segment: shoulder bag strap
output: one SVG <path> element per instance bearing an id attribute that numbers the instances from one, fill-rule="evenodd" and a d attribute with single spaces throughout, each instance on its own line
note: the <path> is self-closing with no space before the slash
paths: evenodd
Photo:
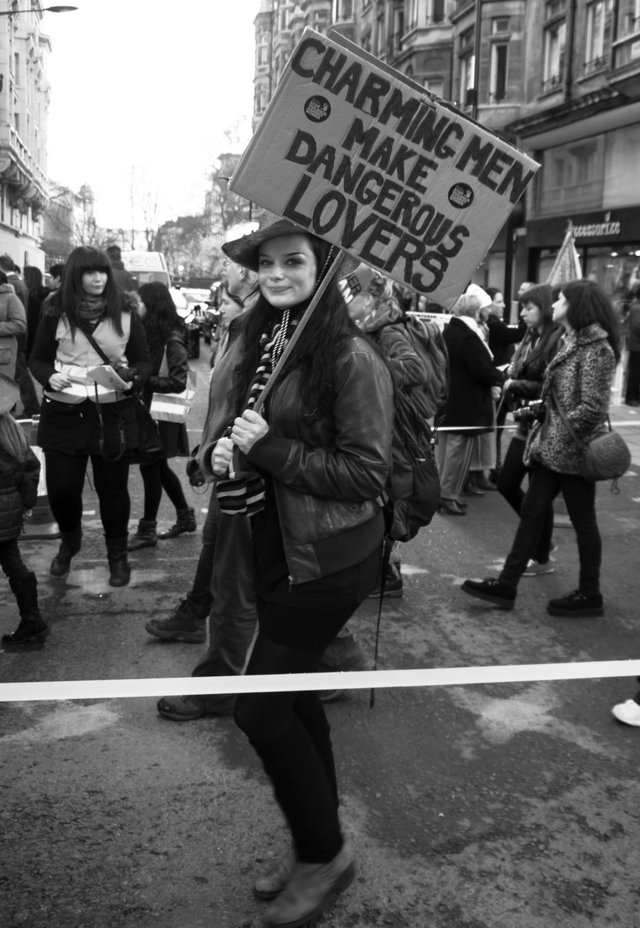
<path id="1" fill-rule="evenodd" d="M 113 362 L 108 357 L 104 351 L 97 342 L 90 331 L 82 325 L 77 325 L 77 327 L 87 339 L 91 345 L 101 358 L 107 365 L 112 365 Z"/>
<path id="2" fill-rule="evenodd" d="M 575 431 L 569 422 L 562 408 L 558 402 L 553 386 L 549 393 L 564 425 L 569 434 L 576 444 L 584 451 L 589 447 L 588 444 L 581 440 L 577 435 Z M 609 430 L 611 430 L 611 426 L 609 416 L 607 415 L 604 421 L 608 423 Z"/>

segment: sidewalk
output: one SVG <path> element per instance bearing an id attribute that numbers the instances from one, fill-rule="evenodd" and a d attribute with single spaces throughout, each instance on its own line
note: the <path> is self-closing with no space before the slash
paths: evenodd
<path id="1" fill-rule="evenodd" d="M 631 451 L 633 464 L 640 466 L 640 407 L 631 407 L 624 404 L 615 404 L 610 407 L 610 420 L 613 428 L 620 432 L 621 436 L 625 439 Z"/>

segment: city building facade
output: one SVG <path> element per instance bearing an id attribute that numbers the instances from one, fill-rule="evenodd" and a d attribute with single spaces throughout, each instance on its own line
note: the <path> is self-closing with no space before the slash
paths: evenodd
<path id="1" fill-rule="evenodd" d="M 18 266 L 32 265 L 44 269 L 44 253 L 41 247 L 43 231 L 42 214 L 48 199 L 46 168 L 47 137 L 46 130 L 49 99 L 49 86 L 46 75 L 46 61 L 51 49 L 49 40 L 40 30 L 42 14 L 35 3 L 28 12 L 18 12 L 18 3 L 4 4 L 11 15 L 0 15 L 0 253 L 9 254 Z"/>
<path id="2" fill-rule="evenodd" d="M 570 222 L 574 229 L 585 275 L 598 280 L 613 297 L 624 291 L 640 276 L 640 172 L 636 169 L 640 147 L 640 0 L 335 0 L 331 3 L 314 0 L 264 0 L 256 21 L 256 103 L 253 120 L 257 124 L 272 94 L 282 69 L 304 26 L 311 25 L 323 32 L 332 25 L 367 51 L 419 83 L 427 90 L 456 104 L 464 112 L 535 158 L 542 166 L 524 199 L 515 209 L 474 277 L 478 283 L 503 288 L 507 301 L 523 280 L 545 281 Z"/>

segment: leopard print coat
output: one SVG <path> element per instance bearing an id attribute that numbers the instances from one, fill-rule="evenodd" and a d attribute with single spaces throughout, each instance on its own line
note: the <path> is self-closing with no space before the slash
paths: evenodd
<path id="1" fill-rule="evenodd" d="M 579 438 L 587 443 L 603 431 L 603 425 L 607 417 L 616 362 L 614 353 L 601 326 L 594 324 L 566 335 L 546 371 L 541 396 L 547 409 L 544 422 L 534 424 L 525 448 L 524 462 L 528 466 L 540 463 L 552 471 L 564 474 L 580 474 L 582 452 L 568 433 L 550 395 L 552 390 L 566 417 Z"/>

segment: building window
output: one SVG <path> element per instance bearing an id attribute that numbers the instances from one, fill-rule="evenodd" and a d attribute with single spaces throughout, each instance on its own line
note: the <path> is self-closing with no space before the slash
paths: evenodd
<path id="1" fill-rule="evenodd" d="M 490 103 L 498 103 L 504 101 L 507 95 L 508 46 L 508 42 L 502 42 L 498 43 L 493 43 L 491 47 L 490 93 Z"/>
<path id="2" fill-rule="evenodd" d="M 541 216 L 560 215 L 573 211 L 582 211 L 601 207 L 603 194 L 604 174 L 605 135 L 598 135 L 553 148 L 544 152 L 541 171 L 539 208 Z"/>
<path id="3" fill-rule="evenodd" d="M 640 0 L 620 0 L 618 12 L 616 39 L 621 39 L 640 32 Z"/>
<path id="4" fill-rule="evenodd" d="M 470 28 L 460 34 L 458 55 L 459 67 L 459 100 L 462 105 L 472 105 L 474 96 L 475 65 L 474 42 L 474 28 Z"/>
<path id="5" fill-rule="evenodd" d="M 611 0 L 596 0 L 587 6 L 587 26 L 584 71 L 588 74 L 605 66 L 605 34 L 611 12 Z"/>
<path id="6" fill-rule="evenodd" d="M 424 85 L 425 89 L 442 99 L 444 94 L 444 78 L 430 77 L 424 79 Z"/>
<path id="7" fill-rule="evenodd" d="M 435 24 L 444 22 L 445 18 L 445 0 L 431 0 L 430 7 L 430 14 L 429 19 L 431 23 Z"/>
<path id="8" fill-rule="evenodd" d="M 560 85 L 563 77 L 565 64 L 566 28 L 566 0 L 547 0 L 545 8 L 545 22 L 543 38 L 543 91 L 551 91 Z"/>
<path id="9" fill-rule="evenodd" d="M 337 22 L 342 22 L 354 20 L 354 0 L 337 0 L 336 19 Z"/>

